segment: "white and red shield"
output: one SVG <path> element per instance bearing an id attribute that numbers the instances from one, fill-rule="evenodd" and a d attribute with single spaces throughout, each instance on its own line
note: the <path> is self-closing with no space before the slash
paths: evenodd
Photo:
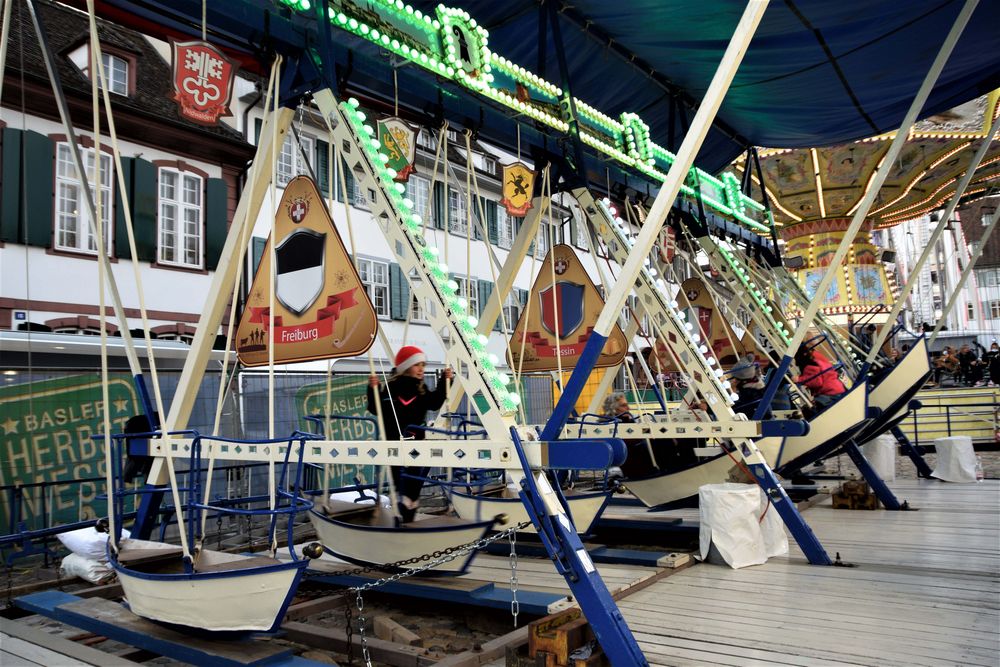
<path id="1" fill-rule="evenodd" d="M 309 202 L 305 199 L 300 198 L 294 200 L 289 207 L 289 216 L 295 224 L 302 223 L 308 213 L 309 209 Z"/>
<path id="2" fill-rule="evenodd" d="M 674 257 L 676 248 L 675 231 L 671 226 L 667 225 L 661 230 L 660 243 L 660 257 L 662 261 L 668 263 L 672 262 Z"/>
<path id="3" fill-rule="evenodd" d="M 190 121 L 205 125 L 216 125 L 221 116 L 232 115 L 228 107 L 232 93 L 236 64 L 210 44 L 202 41 L 173 42 L 173 73 L 174 99 L 178 104 L 181 115 Z"/>

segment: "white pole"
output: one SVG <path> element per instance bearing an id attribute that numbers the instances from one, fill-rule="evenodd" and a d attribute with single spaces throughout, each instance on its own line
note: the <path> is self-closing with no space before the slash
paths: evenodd
<path id="1" fill-rule="evenodd" d="M 609 335 L 632 289 L 646 258 L 654 246 L 657 237 L 717 113 L 761 19 L 768 5 L 768 0 L 752 0 L 747 5 L 738 25 L 680 148 L 654 201 L 632 249 L 619 275 L 617 284 L 611 291 L 594 328 L 596 333 L 605 337 Z"/>
<path id="2" fill-rule="evenodd" d="M 895 162 L 908 136 L 910 128 L 915 121 L 970 17 L 977 5 L 979 0 L 966 0 L 913 101 L 892 143 L 872 181 L 820 283 L 789 344 L 785 356 L 793 355 L 802 342 L 824 299 L 825 295 L 875 199 L 890 170 L 895 167 Z"/>

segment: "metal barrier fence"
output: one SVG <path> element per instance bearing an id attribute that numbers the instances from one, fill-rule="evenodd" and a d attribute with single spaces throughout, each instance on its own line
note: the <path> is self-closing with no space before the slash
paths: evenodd
<path id="1" fill-rule="evenodd" d="M 975 445 L 1000 444 L 1000 406 L 995 402 L 981 402 L 972 401 L 950 403 L 939 405 L 925 405 L 918 410 L 913 411 L 911 416 L 900 425 L 911 442 L 929 446 L 936 438 L 958 435 L 963 435 L 971 437 Z"/>

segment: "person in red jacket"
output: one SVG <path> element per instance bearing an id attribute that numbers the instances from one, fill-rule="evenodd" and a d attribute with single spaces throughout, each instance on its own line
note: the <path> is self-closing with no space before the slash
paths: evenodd
<path id="1" fill-rule="evenodd" d="M 799 349 L 795 357 L 796 364 L 800 370 L 800 374 L 795 380 L 798 384 L 802 384 L 810 390 L 817 405 L 821 407 L 827 407 L 848 390 L 839 378 L 838 373 L 830 361 L 818 350 L 803 347 Z"/>

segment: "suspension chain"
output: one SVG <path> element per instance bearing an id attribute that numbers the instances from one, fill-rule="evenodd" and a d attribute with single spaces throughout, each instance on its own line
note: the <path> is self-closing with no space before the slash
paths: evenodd
<path id="1" fill-rule="evenodd" d="M 358 624 L 362 650 L 362 656 L 366 667 L 372 667 L 371 660 L 367 643 L 367 639 L 365 630 L 366 620 L 364 614 L 364 601 L 362 595 L 362 588 L 357 588 L 356 603 L 358 613 Z"/>
<path id="2" fill-rule="evenodd" d="M 344 611 L 346 631 L 347 655 L 347 663 L 349 666 L 353 666 L 353 658 L 352 654 L 353 646 L 353 638 L 352 609 L 350 604 L 345 604 Z"/>
<path id="3" fill-rule="evenodd" d="M 519 602 L 517 597 L 518 587 L 518 578 L 517 574 L 518 558 L 516 550 L 516 531 L 512 531 L 509 535 L 510 550 L 509 559 L 511 571 L 510 578 L 511 604 L 511 611 L 513 619 L 513 624 L 516 629 L 519 612 Z"/>

